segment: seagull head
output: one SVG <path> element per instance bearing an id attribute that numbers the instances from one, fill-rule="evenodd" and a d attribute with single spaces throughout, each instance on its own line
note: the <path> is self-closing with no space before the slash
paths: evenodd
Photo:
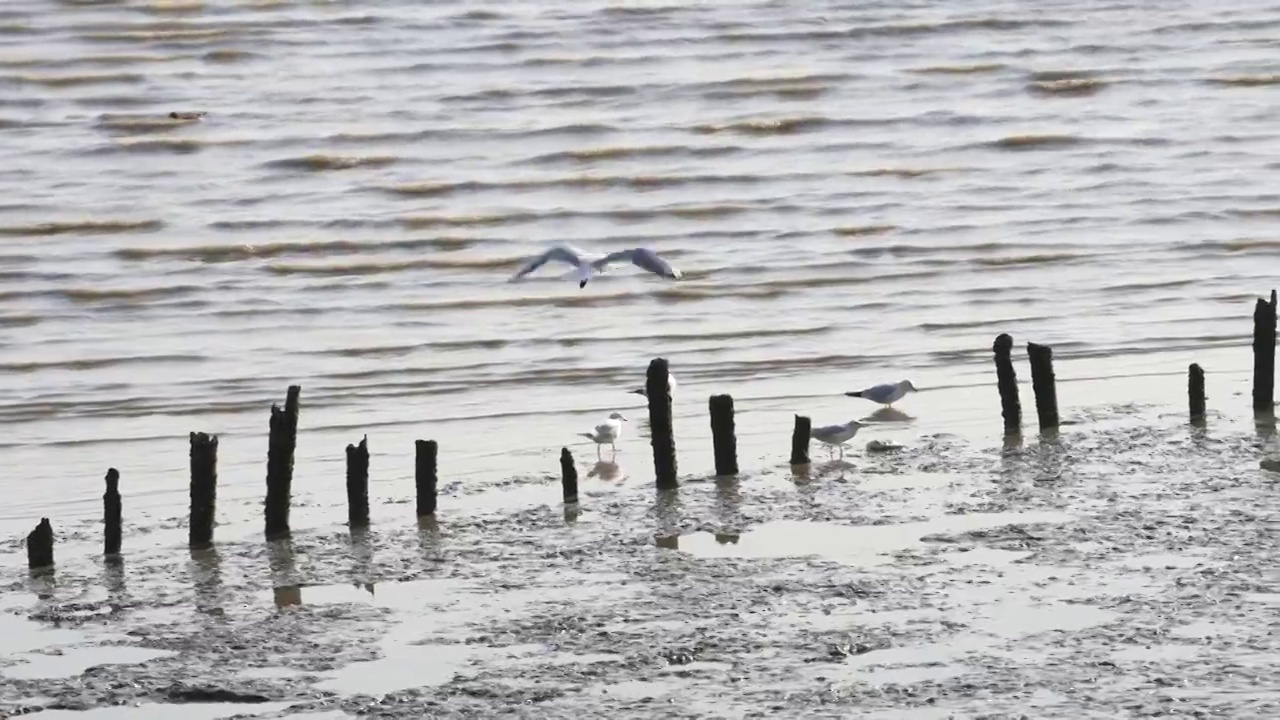
<path id="1" fill-rule="evenodd" d="M 618 412 L 612 412 L 608 419 L 622 421 L 627 421 L 627 418 Z"/>
<path id="2" fill-rule="evenodd" d="M 910 380 L 903 380 L 900 385 L 906 390 L 913 392 L 918 392 L 918 389 L 914 386 Z"/>

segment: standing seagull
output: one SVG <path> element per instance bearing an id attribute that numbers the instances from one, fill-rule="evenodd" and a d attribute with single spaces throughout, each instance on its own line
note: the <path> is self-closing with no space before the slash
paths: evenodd
<path id="1" fill-rule="evenodd" d="M 575 268 L 574 277 L 579 283 L 581 290 L 594 275 L 605 272 L 609 264 L 624 261 L 628 261 L 643 269 L 669 279 L 680 279 L 683 274 L 649 248 L 635 248 L 612 253 L 592 261 L 581 250 L 565 245 L 557 245 L 541 254 L 526 261 L 511 278 L 510 282 L 515 282 L 553 260 L 565 263 Z"/>
<path id="2" fill-rule="evenodd" d="M 866 426 L 855 419 L 845 424 L 811 428 L 810 437 L 829 446 L 829 451 L 833 447 L 838 447 L 841 460 L 844 456 L 844 444 L 855 436 L 860 428 Z"/>
<path id="3" fill-rule="evenodd" d="M 859 391 L 845 392 L 846 396 L 862 398 L 890 407 L 895 402 L 901 399 L 909 392 L 919 392 L 910 380 L 904 380 L 897 383 L 891 383 L 878 385 Z"/>
<path id="4" fill-rule="evenodd" d="M 580 435 L 588 438 L 597 444 L 597 455 L 600 456 L 600 449 L 603 444 L 610 444 L 614 453 L 616 453 L 616 442 L 620 437 L 622 430 L 622 423 L 628 420 L 620 413 L 614 411 L 604 423 L 596 426 L 594 433 L 579 433 Z"/>

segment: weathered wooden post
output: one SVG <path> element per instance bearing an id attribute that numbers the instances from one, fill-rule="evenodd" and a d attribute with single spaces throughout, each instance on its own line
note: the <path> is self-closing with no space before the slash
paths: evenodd
<path id="1" fill-rule="evenodd" d="M 1259 298 L 1256 303 L 1254 315 L 1253 346 L 1254 359 L 1253 406 L 1254 411 L 1274 411 L 1275 357 L 1276 352 L 1277 294 L 1273 289 L 1269 301 Z"/>
<path id="2" fill-rule="evenodd" d="M 993 347 L 997 375 L 998 389 L 1000 394 L 1005 434 L 1015 434 L 1021 432 L 1021 410 L 1016 373 L 1011 356 L 1013 338 L 1007 334 L 1000 334 L 995 340 Z"/>
<path id="3" fill-rule="evenodd" d="M 366 434 L 358 445 L 349 444 L 346 448 L 346 484 L 349 513 L 349 527 L 354 528 L 369 526 L 370 517 L 368 490 L 369 454 Z"/>
<path id="4" fill-rule="evenodd" d="M 419 517 L 433 515 L 437 508 L 437 467 L 438 445 L 435 440 L 416 440 L 415 445 L 415 479 L 417 502 L 417 513 Z"/>
<path id="5" fill-rule="evenodd" d="M 1190 419 L 1194 423 L 1203 422 L 1206 412 L 1205 381 L 1205 374 L 1202 368 L 1196 363 L 1192 363 L 1189 367 L 1188 378 L 1188 388 Z"/>
<path id="6" fill-rule="evenodd" d="M 654 358 L 648 368 L 646 382 L 646 392 L 648 403 L 652 447 L 657 487 L 661 489 L 673 489 L 678 487 L 677 468 L 673 430 L 673 419 L 669 380 L 669 364 L 665 358 Z"/>
<path id="7" fill-rule="evenodd" d="M 560 459 L 562 478 L 563 502 L 567 505 L 578 503 L 578 477 L 573 456 L 566 446 L 561 452 Z"/>
<path id="8" fill-rule="evenodd" d="M 808 416 L 795 415 L 790 464 L 794 465 L 808 465 L 810 461 L 809 451 L 811 428 L 811 420 Z"/>
<path id="9" fill-rule="evenodd" d="M 267 492 L 265 506 L 265 534 L 268 539 L 276 539 L 290 535 L 289 519 L 291 499 L 291 487 L 298 423 L 300 386 L 293 385 L 288 388 L 284 410 L 274 403 L 271 408 L 267 470 Z"/>
<path id="10" fill-rule="evenodd" d="M 736 454 L 736 442 L 733 398 L 726 394 L 710 396 L 709 407 L 714 452 L 715 470 L 717 476 L 736 475 L 739 471 Z"/>
<path id="11" fill-rule="evenodd" d="M 119 472 L 114 468 L 109 468 L 105 477 L 106 490 L 103 497 L 104 505 L 104 555 L 109 556 L 118 555 L 121 549 L 122 541 L 122 501 L 118 490 Z"/>
<path id="12" fill-rule="evenodd" d="M 1055 377 L 1052 362 L 1052 347 L 1028 342 L 1027 351 L 1031 366 L 1032 381 L 1040 429 L 1044 430 L 1058 428 L 1059 422 Z"/>
<path id="13" fill-rule="evenodd" d="M 190 501 L 189 546 L 193 549 L 207 548 L 212 545 L 216 501 L 217 457 L 218 437 L 209 434 L 192 432 L 190 436 Z"/>
<path id="14" fill-rule="evenodd" d="M 29 569 L 35 570 L 54 566 L 54 555 L 53 551 L 54 539 L 53 529 L 48 518 L 42 518 L 39 524 L 26 536 L 26 545 Z"/>

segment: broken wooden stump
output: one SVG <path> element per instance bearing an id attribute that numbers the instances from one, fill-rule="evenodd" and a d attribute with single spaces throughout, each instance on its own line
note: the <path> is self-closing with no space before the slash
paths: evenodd
<path id="1" fill-rule="evenodd" d="M 1033 388 L 1040 430 L 1056 429 L 1059 424 L 1058 407 L 1056 393 L 1056 381 L 1052 361 L 1052 348 L 1048 346 L 1028 342 L 1027 351 L 1030 362 Z"/>
<path id="2" fill-rule="evenodd" d="M 218 437 L 209 434 L 192 432 L 190 436 L 190 504 L 189 545 L 193 550 L 212 546 L 216 499 L 217 463 Z"/>
<path id="3" fill-rule="evenodd" d="M 1016 373 L 1011 356 L 1013 338 L 1007 334 L 1000 334 L 995 340 L 993 346 L 1004 428 L 1006 435 L 1020 433 L 1022 420 L 1019 394 Z"/>
<path id="4" fill-rule="evenodd" d="M 416 440 L 415 445 L 415 477 L 417 508 L 417 515 L 420 517 L 435 514 L 437 507 L 437 467 L 438 445 L 435 440 Z"/>
<path id="5" fill-rule="evenodd" d="M 790 461 L 790 465 L 807 465 L 811 462 L 809 452 L 811 429 L 811 420 L 808 416 L 795 415 Z"/>
<path id="6" fill-rule="evenodd" d="M 1274 411 L 1275 404 L 1274 400 L 1277 308 L 1277 292 L 1272 290 L 1269 301 L 1259 298 L 1256 303 L 1254 315 L 1253 342 L 1254 364 L 1253 387 L 1253 408 L 1256 412 Z"/>
<path id="7" fill-rule="evenodd" d="M 709 407 L 714 452 L 715 472 L 718 476 L 736 475 L 739 471 L 736 453 L 736 442 L 733 398 L 726 394 L 710 396 Z"/>
<path id="8" fill-rule="evenodd" d="M 48 518 L 42 518 L 39 524 L 26 536 L 26 545 L 29 569 L 36 570 L 52 567 L 54 563 L 54 536 L 51 524 Z"/>
<path id="9" fill-rule="evenodd" d="M 673 417 L 669 378 L 669 364 L 665 358 L 654 358 L 648 367 L 646 385 L 652 446 L 657 488 L 662 489 L 670 489 L 678 487 L 677 467 L 673 429 Z"/>
<path id="10" fill-rule="evenodd" d="M 122 544 L 122 502 L 118 487 L 119 479 L 119 472 L 114 468 L 109 468 L 105 477 L 106 490 L 103 497 L 104 507 L 104 555 L 111 556 L 119 554 Z"/>
<path id="11" fill-rule="evenodd" d="M 289 519 L 291 499 L 291 487 L 298 423 L 300 386 L 293 385 L 288 388 L 285 406 L 283 410 L 277 405 L 272 404 L 269 431 L 269 442 L 267 468 L 265 514 L 265 534 L 268 540 L 288 536 L 290 532 Z"/>
<path id="12" fill-rule="evenodd" d="M 1191 422 L 1202 424 L 1205 418 L 1206 410 L 1205 383 L 1205 372 L 1197 363 L 1193 363 L 1189 366 L 1188 379 L 1189 413 Z"/>
<path id="13" fill-rule="evenodd" d="M 573 456 L 569 449 L 565 447 L 561 451 L 560 460 L 562 479 L 563 501 L 565 505 L 578 503 L 578 477 Z"/>
<path id="14" fill-rule="evenodd" d="M 349 516 L 349 527 L 354 528 L 369 526 L 370 516 L 368 490 L 369 454 L 366 434 L 358 445 L 349 444 L 346 448 L 346 482 Z"/>

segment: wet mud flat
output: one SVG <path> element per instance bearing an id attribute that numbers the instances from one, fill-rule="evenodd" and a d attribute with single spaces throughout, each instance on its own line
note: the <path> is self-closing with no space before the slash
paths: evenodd
<path id="1" fill-rule="evenodd" d="M 1147 409 L 1124 406 L 1083 413 L 1058 436 L 984 445 L 945 435 L 919 437 L 895 453 L 849 455 L 847 465 L 820 460 L 802 477 L 781 466 L 727 480 L 687 478 L 678 493 L 658 493 L 645 480 L 647 467 L 618 482 L 586 464 L 579 512 L 561 508 L 556 477 L 529 475 L 477 490 L 453 486 L 436 521 L 385 523 L 353 535 L 343 526 L 295 532 L 292 540 L 265 543 L 253 535 L 222 540 L 213 551 L 189 553 L 178 518 L 126 537 L 126 557 L 117 565 L 96 558 L 100 528 L 93 522 L 59 527 L 59 564 L 53 577 L 25 577 L 19 540 L 5 547 L 9 581 L 0 594 L 0 715 L 48 718 L 249 717 L 271 718 L 660 717 L 1080 718 L 1151 717 L 1270 718 L 1280 716 L 1280 476 L 1259 467 L 1276 449 L 1274 427 L 1219 423 L 1201 431 Z M 648 458 L 636 447 L 626 461 L 641 469 Z M 226 512 L 258 516 L 257 504 Z"/>

